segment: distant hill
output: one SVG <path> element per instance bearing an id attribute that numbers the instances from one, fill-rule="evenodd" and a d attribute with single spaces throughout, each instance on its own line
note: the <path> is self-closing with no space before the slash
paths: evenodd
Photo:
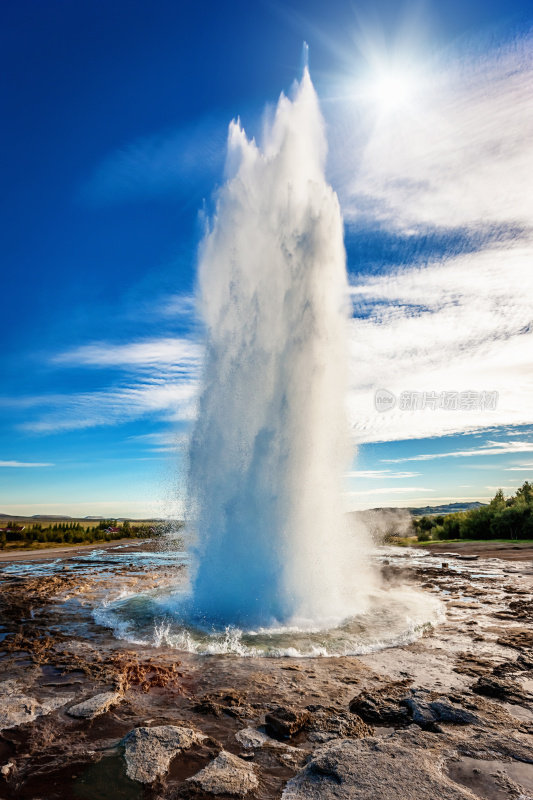
<path id="1" fill-rule="evenodd" d="M 475 509 L 488 505 L 487 504 L 476 501 L 474 502 L 458 502 L 441 505 L 416 508 L 410 508 L 408 509 L 412 516 L 438 515 L 442 515 Z"/>
<path id="2" fill-rule="evenodd" d="M 56 515 L 36 514 L 31 516 L 27 516 L 12 514 L 0 513 L 0 519 L 5 519 L 10 521 L 27 522 L 36 522 L 40 521 L 45 522 L 78 522 L 82 523 L 87 522 L 99 522 L 105 519 L 112 519 L 121 522 L 127 521 L 132 522 L 162 522 L 166 520 L 158 518 L 128 518 L 112 516 L 108 517 L 95 516 L 73 517 L 66 515 Z"/>
<path id="3" fill-rule="evenodd" d="M 487 504 L 476 501 L 474 502 L 459 502 L 432 506 L 418 507 L 379 507 L 368 509 L 362 512 L 351 512 L 366 514 L 372 513 L 397 514 L 404 514 L 408 513 L 412 516 L 437 515 L 441 515 L 474 509 L 487 505 Z"/>

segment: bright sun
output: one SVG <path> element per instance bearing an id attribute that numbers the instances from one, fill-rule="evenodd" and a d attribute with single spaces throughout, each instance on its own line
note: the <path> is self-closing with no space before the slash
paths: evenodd
<path id="1" fill-rule="evenodd" d="M 374 105 L 382 112 L 390 112 L 412 104 L 416 90 L 416 81 L 412 75 L 406 72 L 389 70 L 381 72 L 368 81 L 364 94 L 369 102 Z"/>

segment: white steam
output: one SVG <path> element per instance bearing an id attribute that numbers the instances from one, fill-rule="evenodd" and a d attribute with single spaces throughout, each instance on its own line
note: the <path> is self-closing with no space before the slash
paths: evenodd
<path id="1" fill-rule="evenodd" d="M 204 379 L 190 453 L 189 493 L 196 532 L 196 572 L 192 582 L 194 615 L 214 624 L 267 625 L 307 620 L 327 627 L 365 609 L 373 578 L 368 562 L 366 535 L 349 530 L 340 502 L 342 474 L 350 457 L 345 406 L 347 390 L 347 285 L 342 219 L 337 197 L 324 178 L 326 147 L 323 120 L 307 68 L 291 100 L 282 95 L 261 147 L 249 140 L 237 122 L 230 125 L 227 161 L 227 181 L 218 195 L 216 213 L 201 250 L 199 270 L 200 305 L 206 328 L 206 357 Z"/>

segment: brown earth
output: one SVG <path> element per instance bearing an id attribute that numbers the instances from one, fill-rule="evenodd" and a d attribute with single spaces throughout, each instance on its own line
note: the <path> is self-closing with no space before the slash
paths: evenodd
<path id="1" fill-rule="evenodd" d="M 460 555 L 477 555 L 482 558 L 496 558 L 507 561 L 531 561 L 533 564 L 533 543 L 529 542 L 510 541 L 506 542 L 472 542 L 436 543 L 424 544 L 423 549 L 433 554 L 452 553 L 456 553 Z"/>
<path id="2" fill-rule="evenodd" d="M 135 645 L 115 639 L 109 631 L 95 623 L 89 611 L 94 598 L 123 589 L 139 592 L 173 577 L 160 568 L 156 574 L 123 567 L 105 578 L 96 566 L 77 570 L 68 550 L 64 568 L 57 575 L 0 574 L 0 799 L 5 800 L 153 800 L 194 798 L 228 800 L 229 795 L 215 794 L 187 780 L 212 763 L 227 763 L 239 778 L 239 765 L 254 765 L 245 796 L 251 800 L 361 799 L 408 800 L 439 797 L 457 800 L 514 800 L 531 798 L 533 789 L 533 620 L 531 612 L 533 568 L 508 548 L 505 560 L 464 562 L 451 556 L 420 557 L 399 547 L 388 550 L 383 568 L 384 581 L 422 587 L 446 607 L 446 620 L 410 644 L 355 657 L 315 658 L 242 658 L 232 655 L 198 656 L 163 646 Z M 167 770 L 151 783 L 141 784 L 127 776 L 123 740 L 133 729 L 163 726 L 184 726 L 198 733 L 201 743 L 175 754 Z M 115 704 L 89 720 L 68 715 L 69 708 L 105 692 L 118 692 Z"/>

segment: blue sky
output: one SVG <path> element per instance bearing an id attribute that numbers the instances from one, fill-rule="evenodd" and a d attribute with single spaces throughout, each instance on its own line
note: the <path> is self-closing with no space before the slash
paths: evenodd
<path id="1" fill-rule="evenodd" d="M 182 466 L 202 358 L 201 330 L 193 309 L 196 251 L 213 191 L 222 180 L 228 121 L 239 115 L 248 133 L 260 135 L 264 110 L 300 75 L 302 42 L 309 42 L 311 74 L 323 106 L 329 141 L 328 177 L 339 195 L 344 216 L 352 302 L 350 419 L 359 454 L 346 480 L 348 506 L 417 505 L 460 499 L 487 499 L 499 485 L 508 491 L 533 474 L 532 268 L 531 27 L 526 2 L 430 2 L 407 5 L 394 2 L 129 2 L 5 1 L 1 8 L 2 110 L 2 381 L 0 387 L 0 512 L 149 516 L 178 511 L 182 500 Z M 456 408 L 431 408 L 431 396 L 464 392 Z M 394 393 L 395 408 L 378 411 L 373 399 L 380 388 Z M 420 408 L 403 408 L 414 391 Z M 479 408 L 482 392 L 493 398 Z"/>

